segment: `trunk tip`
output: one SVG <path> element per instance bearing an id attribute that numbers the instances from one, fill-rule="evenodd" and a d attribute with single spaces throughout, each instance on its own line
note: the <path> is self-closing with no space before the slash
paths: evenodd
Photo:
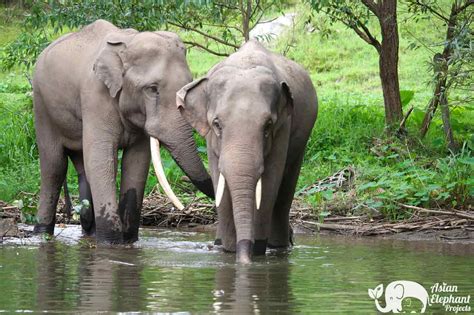
<path id="1" fill-rule="evenodd" d="M 240 240 L 237 244 L 236 251 L 236 258 L 238 263 L 241 264 L 249 264 L 252 262 L 251 257 L 253 249 L 253 242 L 247 239 L 242 239 L 244 240 Z"/>

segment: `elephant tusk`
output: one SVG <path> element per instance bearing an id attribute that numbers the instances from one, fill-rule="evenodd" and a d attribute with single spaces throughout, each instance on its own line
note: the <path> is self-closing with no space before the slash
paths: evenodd
<path id="1" fill-rule="evenodd" d="M 218 181 L 218 183 L 216 191 L 216 207 L 219 207 L 220 204 L 224 193 L 225 185 L 225 179 L 222 173 L 220 173 Z"/>
<path id="2" fill-rule="evenodd" d="M 256 188 L 255 196 L 256 200 L 256 209 L 259 210 L 261 204 L 262 192 L 262 179 L 260 178 L 257 183 Z"/>
<path id="3" fill-rule="evenodd" d="M 170 186 L 165 175 L 161 161 L 160 152 L 160 148 L 159 141 L 151 136 L 150 138 L 150 147 L 152 159 L 153 164 L 155 172 L 159 182 L 165 193 L 171 201 L 176 208 L 180 210 L 184 209 L 183 205 L 176 196 Z"/>

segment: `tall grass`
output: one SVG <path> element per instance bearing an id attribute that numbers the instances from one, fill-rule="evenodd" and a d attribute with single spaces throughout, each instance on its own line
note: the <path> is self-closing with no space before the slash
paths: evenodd
<path id="1" fill-rule="evenodd" d="M 38 155 L 35 142 L 35 133 L 33 121 L 32 102 L 30 88 L 27 82 L 19 80 L 14 74 L 3 78 L 0 82 L 0 124 L 1 128 L 0 135 L 0 199 L 11 200 L 20 190 L 32 191 L 36 191 L 38 186 Z"/>

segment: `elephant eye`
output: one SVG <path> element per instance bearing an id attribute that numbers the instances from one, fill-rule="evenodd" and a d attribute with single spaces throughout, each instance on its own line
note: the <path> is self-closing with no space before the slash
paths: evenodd
<path id="1" fill-rule="evenodd" d="M 215 118 L 212 123 L 215 128 L 217 132 L 216 132 L 219 137 L 222 130 L 222 127 L 218 119 L 219 118 Z"/>
<path id="2" fill-rule="evenodd" d="M 147 90 L 149 94 L 154 95 L 159 95 L 159 90 L 157 85 L 152 85 L 148 87 L 147 86 Z"/>
<path id="3" fill-rule="evenodd" d="M 272 120 L 268 120 L 265 125 L 264 130 L 264 134 L 265 138 L 268 138 L 270 135 L 272 131 L 273 124 Z"/>

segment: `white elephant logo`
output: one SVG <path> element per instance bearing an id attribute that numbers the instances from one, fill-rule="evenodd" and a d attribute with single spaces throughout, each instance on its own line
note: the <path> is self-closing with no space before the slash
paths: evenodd
<path id="1" fill-rule="evenodd" d="M 391 311 L 394 313 L 398 313 L 402 311 L 402 301 L 406 298 L 415 298 L 421 301 L 423 306 L 420 313 L 425 313 L 426 308 L 429 303 L 429 295 L 425 288 L 418 283 L 411 281 L 399 280 L 401 281 L 394 281 L 388 284 L 385 291 L 385 307 L 382 307 L 379 303 L 378 299 L 382 296 L 383 290 L 383 284 L 378 285 L 375 289 L 369 289 L 368 294 L 375 302 L 378 311 L 382 313 L 387 313 Z"/>

